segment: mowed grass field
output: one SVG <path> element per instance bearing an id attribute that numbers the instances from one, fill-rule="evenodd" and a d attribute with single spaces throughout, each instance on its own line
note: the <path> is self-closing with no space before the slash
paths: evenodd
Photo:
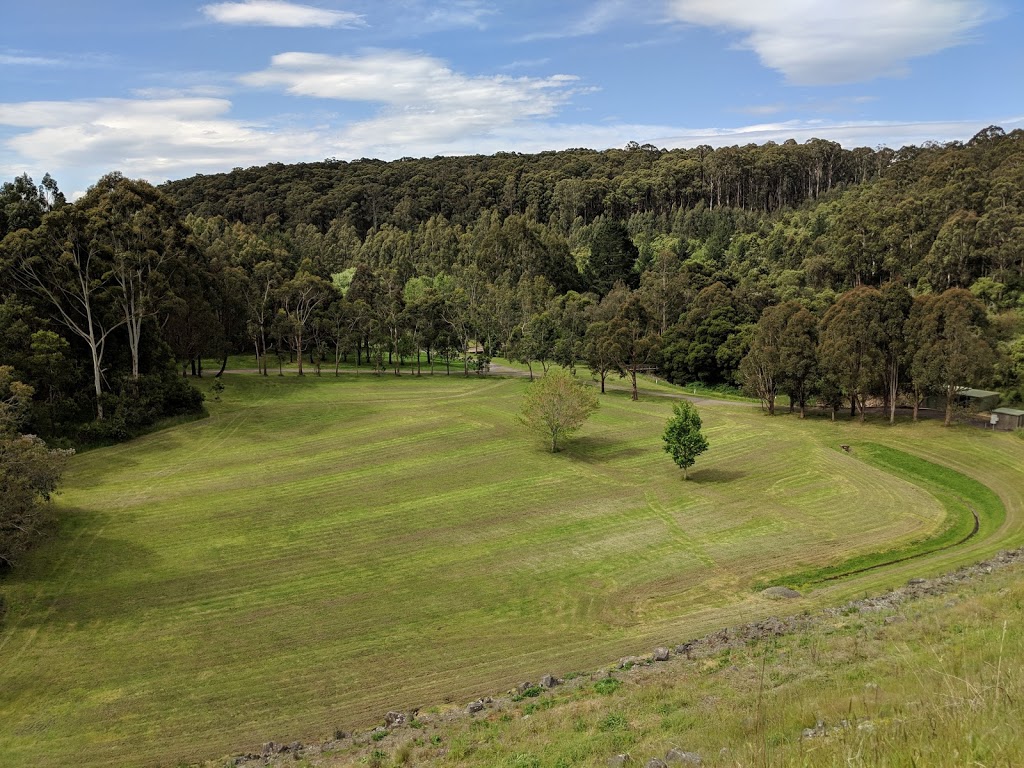
<path id="1" fill-rule="evenodd" d="M 232 375 L 210 418 L 75 457 L 58 503 L 61 531 L 0 585 L 12 608 L 0 636 L 0 750 L 6 766 L 170 764 L 255 748 L 264 741 L 308 740 L 377 722 L 385 711 L 474 698 L 541 675 L 590 668 L 727 625 L 834 601 L 973 559 L 1022 540 L 1024 442 L 1009 435 L 923 424 L 889 427 L 767 416 L 743 403 L 701 406 L 711 447 L 685 482 L 660 445 L 671 402 L 654 396 L 635 404 L 619 393 L 602 397 L 602 408 L 564 452 L 551 456 L 515 417 L 528 383 L 522 379 L 370 376 L 285 378 Z M 837 449 L 859 439 L 896 447 L 976 478 L 998 494 L 1008 513 L 996 530 L 937 555 L 828 584 L 783 607 L 753 592 L 753 584 L 932 537 L 944 525 L 944 505 L 925 490 Z"/>

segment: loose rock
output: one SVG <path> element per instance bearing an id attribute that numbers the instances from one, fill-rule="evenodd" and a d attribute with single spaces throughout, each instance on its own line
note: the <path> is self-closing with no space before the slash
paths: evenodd
<path id="1" fill-rule="evenodd" d="M 673 748 L 665 755 L 665 763 L 671 764 L 697 766 L 702 765 L 702 757 L 697 753 L 691 752 Z"/>
<path id="2" fill-rule="evenodd" d="M 545 688 L 553 688 L 558 684 L 558 680 L 553 676 L 549 674 L 545 674 L 540 680 L 540 685 Z"/>
<path id="3" fill-rule="evenodd" d="M 629 754 L 618 754 L 608 759 L 608 763 L 609 768 L 622 768 L 630 763 L 631 759 Z"/>
<path id="4" fill-rule="evenodd" d="M 668 648 L 664 647 L 659 647 L 654 650 L 653 656 L 654 661 L 659 662 L 663 662 L 668 660 L 670 656 L 670 652 Z"/>
<path id="5" fill-rule="evenodd" d="M 645 763 L 645 768 L 668 768 L 667 764 L 659 758 L 652 758 Z"/>
<path id="6" fill-rule="evenodd" d="M 484 709 L 484 704 L 482 700 L 478 700 L 471 702 L 467 705 L 466 710 L 468 714 L 472 714 L 480 712 Z"/>
<path id="7" fill-rule="evenodd" d="M 407 717 L 404 713 L 393 711 L 386 712 L 384 719 L 385 725 L 388 727 L 396 727 L 405 725 L 407 721 Z"/>

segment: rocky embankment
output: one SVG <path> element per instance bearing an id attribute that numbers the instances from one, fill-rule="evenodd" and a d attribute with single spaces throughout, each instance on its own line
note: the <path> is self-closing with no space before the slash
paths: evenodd
<path id="1" fill-rule="evenodd" d="M 894 623 L 903 620 L 897 609 L 905 603 L 926 597 L 941 595 L 969 582 L 1016 563 L 1024 563 L 1024 548 L 1001 552 L 989 559 L 934 578 L 913 578 L 905 585 L 877 596 L 854 600 L 839 606 L 801 614 L 769 618 L 724 629 L 674 646 L 656 648 L 648 655 L 624 657 L 608 668 L 564 679 L 554 674 L 545 675 L 536 682 L 524 682 L 504 694 L 483 696 L 464 705 L 426 714 L 416 710 L 408 712 L 390 711 L 383 715 L 381 724 L 371 729 L 349 733 L 338 730 L 331 738 L 311 744 L 267 742 L 252 751 L 228 758 L 228 764 L 253 768 L 257 766 L 285 766 L 303 760 L 312 765 L 330 765 L 341 757 L 358 760 L 362 753 L 393 745 L 399 737 L 410 738 L 412 733 L 427 743 L 454 721 L 513 709 L 519 703 L 557 687 L 578 687 L 611 678 L 622 681 L 645 674 L 648 668 L 663 665 L 670 671 L 672 662 L 704 658 L 771 638 L 806 631 L 817 623 L 858 612 L 892 612 L 885 623 Z M 701 765 L 701 756 L 696 753 L 673 749 L 663 757 L 652 757 L 646 761 L 633 759 L 626 755 L 609 756 L 609 765 L 645 765 L 654 768 L 667 765 Z M 765 596 L 780 601 L 800 597 L 799 592 L 776 587 L 765 591 Z M 820 734 L 812 732 L 803 734 L 810 739 Z"/>

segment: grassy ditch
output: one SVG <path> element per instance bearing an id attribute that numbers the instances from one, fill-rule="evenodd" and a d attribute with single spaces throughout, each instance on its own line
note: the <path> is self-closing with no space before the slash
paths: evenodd
<path id="1" fill-rule="evenodd" d="M 1006 511 L 998 496 L 983 484 L 956 471 L 891 447 L 869 442 L 854 445 L 854 453 L 868 464 L 922 488 L 941 503 L 946 513 L 944 524 L 934 535 L 891 549 L 856 556 L 833 565 L 807 570 L 755 585 L 756 590 L 774 586 L 807 587 L 915 558 L 959 545 L 976 536 L 984 536 L 999 527 L 1005 519 Z"/>

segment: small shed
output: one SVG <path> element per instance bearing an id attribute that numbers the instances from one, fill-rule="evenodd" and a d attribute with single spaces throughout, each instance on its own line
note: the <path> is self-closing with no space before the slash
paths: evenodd
<path id="1" fill-rule="evenodd" d="M 957 390 L 956 407 L 972 412 L 990 411 L 998 406 L 1001 393 L 964 387 Z M 924 406 L 931 409 L 944 410 L 946 406 L 945 396 L 934 396 L 926 399 Z"/>
<path id="2" fill-rule="evenodd" d="M 1024 410 L 1008 408 L 999 408 L 992 411 L 992 426 L 994 430 L 1011 431 L 1018 429 L 1024 429 Z"/>

